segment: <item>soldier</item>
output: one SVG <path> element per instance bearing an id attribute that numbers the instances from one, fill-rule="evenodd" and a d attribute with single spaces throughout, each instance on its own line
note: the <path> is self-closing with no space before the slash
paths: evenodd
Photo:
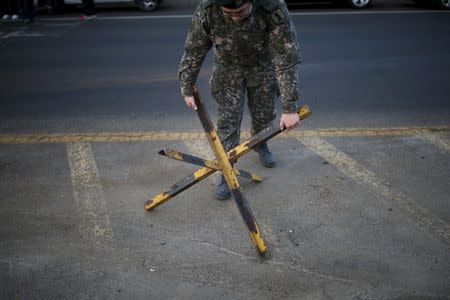
<path id="1" fill-rule="evenodd" d="M 181 91 L 188 107 L 196 110 L 193 94 L 193 89 L 203 61 L 208 51 L 213 47 L 213 69 L 210 81 L 210 92 L 217 102 L 219 115 L 217 125 L 218 133 L 226 151 L 239 144 L 240 130 L 243 113 L 245 93 L 248 100 L 248 106 L 251 116 L 251 134 L 255 134 L 271 125 L 276 117 L 275 104 L 277 97 L 281 94 L 283 110 L 280 121 L 280 127 L 290 130 L 300 124 L 297 112 L 298 87 L 297 65 L 301 61 L 295 29 L 285 4 L 283 0 L 202 0 L 194 14 L 185 45 L 185 52 L 179 65 L 179 77 L 181 84 Z M 253 150 L 258 152 L 262 165 L 270 168 L 275 166 L 275 159 L 265 143 Z M 222 174 L 216 194 L 217 198 L 223 200 L 230 198 L 230 192 Z"/>

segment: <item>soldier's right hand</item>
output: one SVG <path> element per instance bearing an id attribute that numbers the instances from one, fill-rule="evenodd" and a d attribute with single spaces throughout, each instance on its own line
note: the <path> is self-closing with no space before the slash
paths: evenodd
<path id="1" fill-rule="evenodd" d="M 184 98 L 187 106 L 192 109 L 196 111 L 197 109 L 197 105 L 196 107 L 195 101 L 193 96 L 185 96 Z"/>

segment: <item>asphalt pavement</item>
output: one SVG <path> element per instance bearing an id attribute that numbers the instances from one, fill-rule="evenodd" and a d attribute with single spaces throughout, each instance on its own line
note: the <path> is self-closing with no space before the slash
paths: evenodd
<path id="1" fill-rule="evenodd" d="M 160 149 L 169 148 L 213 159 L 196 114 L 186 108 L 181 98 L 176 73 L 190 19 L 191 8 L 171 9 L 171 2 L 154 14 L 142 14 L 130 9 L 100 9 L 98 19 L 80 22 L 74 12 L 58 16 L 42 15 L 33 27 L 16 22 L 0 23 L 0 299 L 445 299 L 450 295 L 450 182 L 450 84 L 450 20 L 448 12 L 418 9 L 409 5 L 380 1 L 381 5 L 363 12 L 319 6 L 291 9 L 301 45 L 303 62 L 299 67 L 301 103 L 308 104 L 314 113 L 295 131 L 275 137 L 269 144 L 279 162 L 274 170 L 262 167 L 253 151 L 240 159 L 237 166 L 263 176 L 262 183 L 239 179 L 271 253 L 262 260 L 253 247 L 234 201 L 215 201 L 216 173 L 150 212 L 144 211 L 143 203 L 197 169 L 193 166 L 157 155 Z M 197 81 L 213 120 L 217 117 L 216 105 L 207 91 L 212 59 L 208 57 Z M 249 117 L 246 111 L 243 124 L 244 140 L 248 137 Z"/>

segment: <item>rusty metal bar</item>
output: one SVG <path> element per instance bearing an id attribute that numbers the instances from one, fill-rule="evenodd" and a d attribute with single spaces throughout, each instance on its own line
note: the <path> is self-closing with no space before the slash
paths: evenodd
<path id="1" fill-rule="evenodd" d="M 164 203 L 185 190 L 200 181 L 207 177 L 217 171 L 216 170 L 204 167 L 202 167 L 193 173 L 187 176 L 172 186 L 168 189 L 157 195 L 150 200 L 145 203 L 144 208 L 149 211 L 155 208 Z"/>
<path id="2" fill-rule="evenodd" d="M 215 161 L 210 160 L 201 158 L 174 150 L 165 148 L 157 152 L 160 154 L 176 160 L 185 162 L 193 164 L 198 166 L 205 167 L 216 170 L 217 171 L 221 171 L 219 164 Z M 233 171 L 234 171 L 236 175 L 246 178 L 259 182 L 263 181 L 261 177 L 253 173 L 240 169 L 233 167 Z"/>
<path id="3" fill-rule="evenodd" d="M 194 88 L 194 97 L 197 108 L 197 112 L 211 147 L 217 158 L 218 163 L 222 170 L 222 172 L 233 196 L 249 233 L 251 240 L 259 253 L 262 257 L 267 251 L 267 247 L 263 239 L 260 231 L 247 200 L 243 193 L 233 169 L 228 156 L 224 149 L 214 126 L 205 107 L 201 96 L 196 88 Z"/>
<path id="4" fill-rule="evenodd" d="M 278 124 L 274 124 L 267 128 L 252 136 L 249 141 L 242 143 L 231 150 L 228 153 L 229 160 L 235 160 L 239 158 L 247 153 L 254 147 L 272 138 L 277 135 L 286 130 L 287 129 L 281 129 Z M 304 120 L 311 115 L 311 111 L 308 105 L 304 105 L 299 108 L 298 112 L 300 120 Z"/>
<path id="5" fill-rule="evenodd" d="M 144 206 L 146 210 L 151 210 L 162 204 L 188 188 L 214 173 L 216 170 L 204 167 L 203 167 L 179 181 L 167 190 L 157 195 L 152 199 L 147 201 Z M 228 160 L 234 160 L 239 158 L 250 151 L 255 146 L 262 142 L 266 141 L 284 131 L 285 129 L 281 130 L 278 126 L 274 125 L 266 129 L 251 137 L 249 141 L 244 142 L 227 152 Z M 305 105 L 300 107 L 298 112 L 301 121 L 312 115 L 309 106 Z"/>

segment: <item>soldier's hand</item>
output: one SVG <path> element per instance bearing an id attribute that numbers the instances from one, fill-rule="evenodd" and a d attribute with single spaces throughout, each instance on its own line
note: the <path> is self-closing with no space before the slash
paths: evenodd
<path id="1" fill-rule="evenodd" d="M 192 109 L 195 110 L 197 110 L 197 105 L 196 107 L 195 101 L 193 96 L 185 96 L 184 98 L 187 106 Z"/>
<path id="2" fill-rule="evenodd" d="M 280 128 L 290 130 L 298 126 L 300 122 L 300 119 L 298 114 L 296 113 L 284 113 L 281 115 L 280 124 Z"/>

